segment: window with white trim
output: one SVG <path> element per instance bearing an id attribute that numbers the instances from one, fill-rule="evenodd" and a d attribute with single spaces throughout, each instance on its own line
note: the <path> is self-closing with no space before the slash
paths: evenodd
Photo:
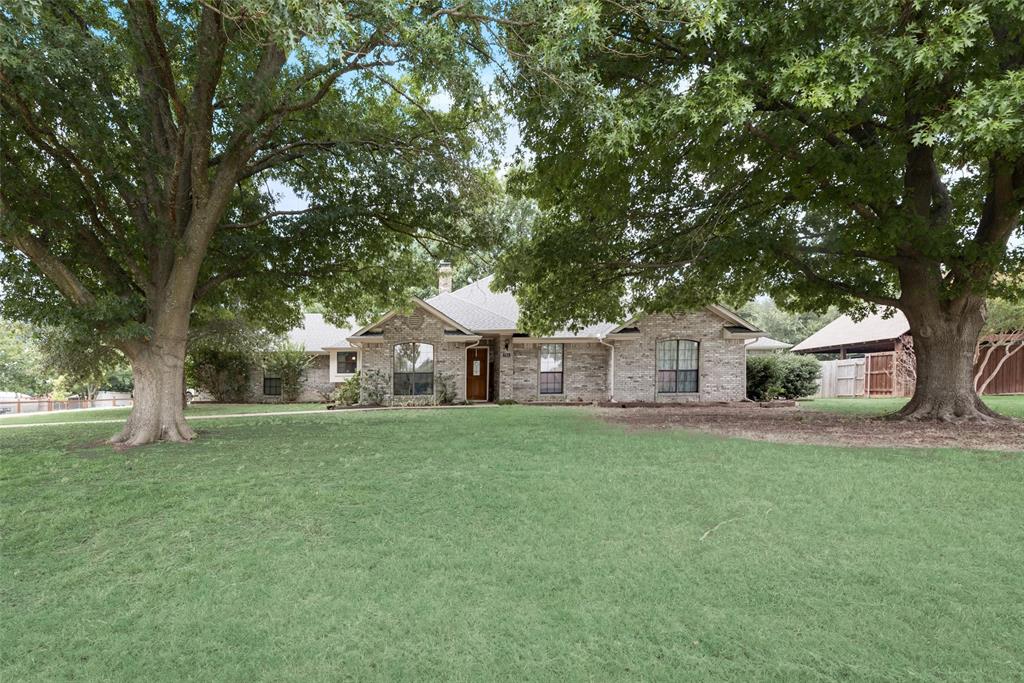
<path id="1" fill-rule="evenodd" d="M 540 344 L 540 371 L 539 394 L 563 394 L 563 370 L 564 344 Z"/>
<path id="2" fill-rule="evenodd" d="M 657 393 L 698 393 L 699 357 L 699 342 L 691 340 L 676 339 L 657 342 L 656 350 L 657 362 Z"/>
<path id="3" fill-rule="evenodd" d="M 352 374 L 357 371 L 358 357 L 357 352 L 351 351 L 340 351 L 336 353 L 336 374 Z"/>
<path id="4" fill-rule="evenodd" d="M 429 344 L 410 342 L 411 343 L 395 344 L 394 349 L 393 374 L 393 394 L 397 396 L 408 396 L 433 395 L 433 346 Z"/>

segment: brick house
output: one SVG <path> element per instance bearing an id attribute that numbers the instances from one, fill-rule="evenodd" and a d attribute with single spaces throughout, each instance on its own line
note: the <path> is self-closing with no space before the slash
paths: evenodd
<path id="1" fill-rule="evenodd" d="M 302 326 L 293 329 L 287 333 L 288 342 L 306 350 L 312 357 L 310 363 L 304 373 L 302 389 L 297 401 L 304 402 L 322 401 L 341 383 L 352 377 L 358 369 L 358 349 L 347 341 L 348 336 L 357 330 L 357 326 L 353 325 L 345 328 L 338 327 L 326 322 L 322 314 L 305 314 Z M 253 367 L 249 373 L 248 379 L 250 400 L 263 403 L 276 403 L 282 400 L 282 388 L 279 374 L 268 369 Z"/>
<path id="2" fill-rule="evenodd" d="M 388 404 L 434 403 L 439 381 L 454 383 L 455 401 L 578 402 L 606 401 L 637 402 L 737 401 L 745 398 L 745 341 L 764 334 L 725 306 L 712 305 L 696 311 L 642 315 L 620 323 L 601 323 L 576 331 L 564 330 L 547 337 L 531 337 L 518 329 L 519 308 L 511 293 L 490 291 L 492 276 L 451 291 L 451 267 L 444 263 L 439 270 L 439 295 L 424 300 L 414 299 L 406 310 L 394 310 L 370 325 L 352 331 L 326 325 L 320 317 L 307 318 L 308 329 L 290 335 L 318 357 L 309 371 L 308 385 L 342 382 L 356 371 L 375 372 L 386 386 Z M 263 389 L 274 389 L 272 379 L 262 378 Z M 316 399 L 316 393 L 308 390 L 302 398 Z"/>

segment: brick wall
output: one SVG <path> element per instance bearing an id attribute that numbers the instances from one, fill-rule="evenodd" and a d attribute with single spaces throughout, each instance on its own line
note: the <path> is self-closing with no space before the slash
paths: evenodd
<path id="1" fill-rule="evenodd" d="M 305 371 L 303 385 L 297 402 L 318 402 L 324 400 L 320 393 L 315 390 L 326 385 L 337 386 L 329 381 L 329 356 L 325 354 L 319 354 L 314 356 L 312 363 Z M 263 382 L 264 372 L 262 368 L 254 368 L 249 372 L 250 401 L 258 403 L 278 403 L 283 402 L 283 396 L 264 396 L 263 391 Z"/>
<path id="2" fill-rule="evenodd" d="M 540 344 L 533 343 L 525 344 L 512 344 L 512 357 L 513 375 L 510 384 L 513 399 L 519 402 L 554 402 L 601 401 L 607 399 L 607 385 L 609 348 L 597 343 L 563 343 L 563 394 L 539 394 L 539 370 Z"/>
<path id="3" fill-rule="evenodd" d="M 677 315 L 659 314 L 641 319 L 638 324 L 640 339 L 615 341 L 615 384 L 612 399 L 618 401 L 652 401 L 665 402 L 741 400 L 745 397 L 745 355 L 743 341 L 722 339 L 723 319 L 705 310 Z M 609 348 L 599 343 L 564 343 L 563 394 L 539 394 L 539 365 L 540 343 L 511 343 L 513 338 L 506 336 L 480 342 L 490 349 L 491 379 L 490 400 L 510 399 L 520 402 L 551 402 L 602 401 L 608 399 Z M 444 334 L 446 324 L 421 309 L 406 315 L 395 315 L 382 325 L 383 335 L 372 343 L 365 343 L 360 353 L 363 372 L 373 369 L 380 370 L 386 379 L 388 403 L 413 404 L 433 403 L 434 397 L 392 397 L 393 344 L 412 341 L 433 344 L 434 350 L 435 392 L 439 373 L 450 373 L 454 379 L 457 402 L 465 401 L 466 348 L 472 342 L 454 341 Z M 700 342 L 699 392 L 693 394 L 656 394 L 656 342 L 665 339 L 692 339 Z M 318 401 L 323 399 L 315 388 L 329 384 L 329 355 L 317 355 L 308 370 L 300 401 Z M 249 373 L 254 402 L 280 402 L 281 397 L 263 396 L 263 370 L 258 368 Z"/>
<path id="4" fill-rule="evenodd" d="M 704 310 L 682 314 L 657 314 L 641 319 L 638 324 L 640 339 L 615 341 L 615 382 L 613 397 L 615 401 L 685 402 L 690 401 L 737 401 L 745 398 L 745 353 L 742 339 L 722 339 L 723 321 L 717 316 Z M 694 394 L 656 394 L 656 342 L 668 339 L 689 339 L 699 341 L 699 391 Z"/>
<path id="5" fill-rule="evenodd" d="M 398 405 L 430 404 L 434 402 L 434 397 L 392 396 L 393 348 L 395 344 L 409 342 L 429 343 L 433 345 L 434 371 L 434 386 L 436 394 L 439 373 L 447 373 L 453 376 L 456 390 L 456 402 L 465 401 L 466 347 L 472 342 L 452 341 L 444 335 L 445 323 L 420 309 L 416 309 L 412 313 L 395 315 L 382 324 L 383 335 L 370 342 L 364 342 L 361 349 L 363 378 L 370 370 L 378 370 L 386 377 L 387 394 L 386 403 Z"/>
<path id="6" fill-rule="evenodd" d="M 513 400 L 513 383 L 514 375 L 513 370 L 514 348 L 511 335 L 502 335 L 496 339 L 494 360 L 495 368 L 495 379 L 494 386 L 496 390 L 493 394 L 494 400 Z"/>

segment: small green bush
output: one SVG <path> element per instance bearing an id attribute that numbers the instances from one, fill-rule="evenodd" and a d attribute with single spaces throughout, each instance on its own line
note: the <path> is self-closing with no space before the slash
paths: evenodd
<path id="1" fill-rule="evenodd" d="M 456 395 L 456 384 L 454 375 L 450 373 L 438 373 L 435 378 L 435 395 L 437 404 L 451 404 L 455 401 Z"/>
<path id="2" fill-rule="evenodd" d="M 354 405 L 360 401 L 361 389 L 360 373 L 356 372 L 353 376 L 338 385 L 332 397 L 336 403 L 347 406 Z"/>
<path id="3" fill-rule="evenodd" d="M 813 394 L 816 390 L 818 378 L 820 374 L 820 363 L 812 357 L 801 356 L 794 354 L 768 354 L 766 355 L 752 355 L 747 357 L 747 394 L 750 399 L 757 401 L 769 401 L 777 398 L 796 399 Z"/>
<path id="4" fill-rule="evenodd" d="M 293 402 L 297 400 L 301 393 L 304 381 L 304 375 L 313 358 L 301 347 L 286 341 L 265 355 L 264 368 L 279 372 L 281 377 L 282 399 L 286 402 Z"/>
<path id="5" fill-rule="evenodd" d="M 778 397 L 782 393 L 783 377 L 782 365 L 777 355 L 752 355 L 747 357 L 747 397 L 755 401 L 769 401 Z"/>
<path id="6" fill-rule="evenodd" d="M 218 402 L 245 402 L 251 397 L 251 390 L 249 379 L 249 372 L 254 363 L 253 355 L 247 351 L 204 347 L 190 349 L 187 359 L 187 373 L 191 384 L 210 393 Z"/>
<path id="7" fill-rule="evenodd" d="M 816 392 L 821 370 L 820 362 L 812 356 L 806 356 L 795 354 L 783 354 L 779 356 L 783 371 L 782 389 L 780 395 L 787 399 L 797 399 L 812 395 Z"/>
<path id="8" fill-rule="evenodd" d="M 380 406 L 384 404 L 388 391 L 388 377 L 380 370 L 371 369 L 365 372 L 360 381 L 362 402 L 372 405 Z"/>

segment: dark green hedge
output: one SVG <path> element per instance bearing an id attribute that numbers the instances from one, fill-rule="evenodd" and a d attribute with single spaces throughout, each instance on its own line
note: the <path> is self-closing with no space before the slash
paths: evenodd
<path id="1" fill-rule="evenodd" d="M 747 394 L 750 399 L 758 401 L 772 400 L 776 398 L 795 399 L 811 395 L 815 392 L 817 380 L 820 374 L 820 364 L 814 357 L 792 354 L 771 354 L 767 355 L 752 355 L 747 357 Z"/>

